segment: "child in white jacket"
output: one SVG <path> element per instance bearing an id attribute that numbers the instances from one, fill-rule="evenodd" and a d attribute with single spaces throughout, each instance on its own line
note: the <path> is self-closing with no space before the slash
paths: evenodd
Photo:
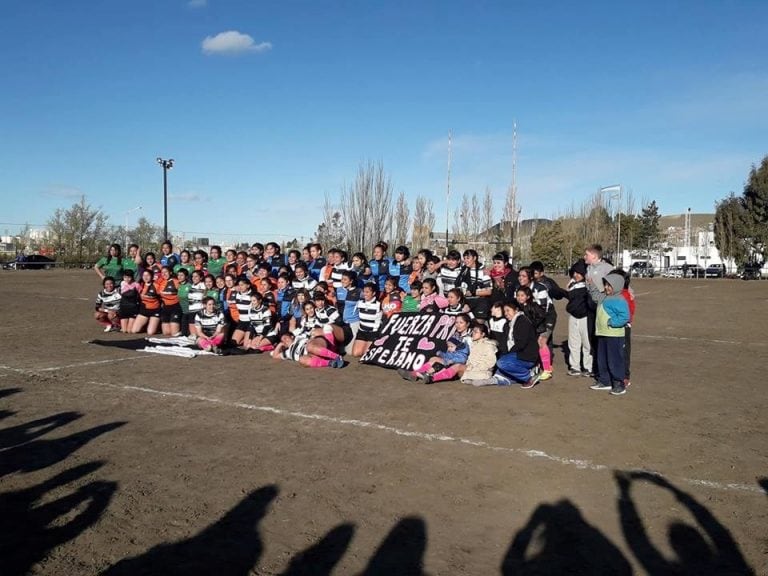
<path id="1" fill-rule="evenodd" d="M 495 383 L 492 377 L 497 358 L 497 344 L 495 340 L 488 337 L 489 331 L 487 324 L 475 324 L 471 331 L 471 335 L 470 350 L 465 371 L 461 378 L 462 383 L 477 385 L 484 385 L 483 382 L 489 381 Z"/>

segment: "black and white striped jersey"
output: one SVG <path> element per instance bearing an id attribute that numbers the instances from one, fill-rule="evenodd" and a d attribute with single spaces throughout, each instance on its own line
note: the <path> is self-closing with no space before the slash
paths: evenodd
<path id="1" fill-rule="evenodd" d="M 381 303 L 377 298 L 370 301 L 360 300 L 357 302 L 357 306 L 359 315 L 359 330 L 365 332 L 375 332 L 379 330 L 383 315 L 381 307 Z"/>
<path id="2" fill-rule="evenodd" d="M 292 286 L 294 290 L 305 289 L 312 292 L 317 285 L 317 281 L 309 276 L 302 280 L 294 279 L 292 282 Z"/>
<path id="3" fill-rule="evenodd" d="M 321 328 L 322 325 L 317 316 L 309 317 L 303 316 L 300 322 L 299 327 L 294 330 L 294 334 L 298 337 L 308 337 L 315 328 Z"/>
<path id="4" fill-rule="evenodd" d="M 204 309 L 195 315 L 195 324 L 202 332 L 206 337 L 210 337 L 214 336 L 218 327 L 225 325 L 225 320 L 223 314 L 220 312 L 215 312 L 209 315 Z"/>
<path id="5" fill-rule="evenodd" d="M 116 312 L 120 308 L 121 295 L 120 291 L 116 289 L 110 292 L 103 289 L 97 294 L 96 301 L 96 308 Z"/>
<path id="6" fill-rule="evenodd" d="M 343 272 L 351 269 L 351 265 L 346 262 L 342 262 L 344 263 L 334 265 L 331 273 L 329 281 L 332 282 L 334 288 L 338 288 L 341 287 L 341 278 Z"/>
<path id="7" fill-rule="evenodd" d="M 255 308 L 252 306 L 250 307 L 246 318 L 249 323 L 251 328 L 256 335 L 266 335 L 271 328 L 272 322 L 272 315 L 270 309 L 262 304 L 259 308 Z"/>
<path id="8" fill-rule="evenodd" d="M 236 291 L 235 298 L 235 304 L 239 313 L 239 317 L 243 320 L 247 318 L 251 304 L 251 295 L 252 293 L 250 289 L 245 292 Z"/>
<path id="9" fill-rule="evenodd" d="M 471 295 L 475 295 L 478 290 L 483 289 L 492 288 L 492 280 L 484 268 L 480 266 L 472 268 L 463 265 L 457 281 L 461 290 L 468 290 Z"/>
<path id="10" fill-rule="evenodd" d="M 456 287 L 456 283 L 462 268 L 461 266 L 457 266 L 453 269 L 449 268 L 444 264 L 440 269 L 440 273 L 438 281 L 439 287 L 443 295 L 447 295 L 448 291 Z"/>
<path id="11" fill-rule="evenodd" d="M 321 326 L 333 323 L 337 323 L 340 319 L 340 315 L 338 311 L 335 307 L 331 306 L 326 306 L 323 308 L 317 308 L 315 312 L 318 321 Z"/>
<path id="12" fill-rule="evenodd" d="M 206 293 L 206 288 L 204 283 L 200 282 L 200 283 L 190 285 L 188 293 L 189 311 L 191 313 L 195 313 L 203 309 L 203 305 L 202 301 Z"/>
<path id="13" fill-rule="evenodd" d="M 305 337 L 296 337 L 290 346 L 282 351 L 281 355 L 285 359 L 297 361 L 306 353 L 306 349 L 309 339 Z"/>

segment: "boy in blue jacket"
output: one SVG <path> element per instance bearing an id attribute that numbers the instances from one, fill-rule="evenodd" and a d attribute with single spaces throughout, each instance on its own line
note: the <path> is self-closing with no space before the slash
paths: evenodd
<path id="1" fill-rule="evenodd" d="M 603 280 L 605 291 L 605 299 L 599 304 L 596 316 L 595 329 L 598 342 L 597 352 L 598 358 L 598 379 L 590 388 L 594 390 L 610 390 L 612 395 L 621 395 L 626 393 L 626 387 L 624 383 L 625 373 L 624 343 L 625 337 L 625 326 L 630 320 L 629 307 L 626 300 L 621 293 L 624 286 L 624 279 L 620 274 L 610 273 Z"/>

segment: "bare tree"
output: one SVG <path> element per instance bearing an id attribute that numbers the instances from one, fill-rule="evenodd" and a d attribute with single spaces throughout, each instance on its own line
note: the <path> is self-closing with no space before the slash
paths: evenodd
<path id="1" fill-rule="evenodd" d="M 415 250 L 429 247 L 430 241 L 430 236 L 435 224 L 435 215 L 433 211 L 433 202 L 419 195 L 416 200 L 415 211 L 413 220 L 412 245 Z"/>
<path id="2" fill-rule="evenodd" d="M 58 251 L 65 256 L 66 261 L 82 262 L 104 252 L 107 245 L 107 216 L 99 209 L 92 208 L 85 200 L 85 196 L 82 196 L 80 201 L 74 204 L 67 210 L 57 209 L 49 220 L 47 224 Z"/>
<path id="3" fill-rule="evenodd" d="M 395 246 L 406 245 L 408 238 L 408 234 L 410 227 L 410 213 L 408 204 L 404 193 L 402 190 L 399 195 L 395 206 L 393 227 L 394 233 L 393 243 Z"/>
<path id="4" fill-rule="evenodd" d="M 514 186 L 510 185 L 507 190 L 503 211 L 501 230 L 502 238 L 509 241 L 511 246 L 514 242 L 514 228 L 518 215 L 518 208 L 516 204 L 516 191 Z"/>
<path id="5" fill-rule="evenodd" d="M 462 197 L 461 206 L 454 211 L 454 216 L 453 229 L 456 242 L 465 243 L 469 240 L 471 211 L 470 200 L 466 193 Z"/>
<path id="6" fill-rule="evenodd" d="M 352 250 L 359 250 L 370 254 L 375 243 L 383 238 L 388 237 L 391 228 L 392 218 L 392 184 L 381 163 L 375 165 L 370 161 L 359 166 L 357 176 L 354 183 L 348 187 L 342 185 L 341 202 L 341 208 L 348 246 Z"/>
<path id="7" fill-rule="evenodd" d="M 343 222 L 343 217 L 337 206 L 334 206 L 329 195 L 326 191 L 323 207 L 323 221 L 319 226 L 314 239 L 326 249 L 333 247 L 341 247 L 345 245 L 345 228 Z"/>
<path id="8" fill-rule="evenodd" d="M 468 231 L 471 241 L 477 241 L 482 225 L 482 219 L 481 204 L 476 191 L 471 198 L 468 226 Z"/>

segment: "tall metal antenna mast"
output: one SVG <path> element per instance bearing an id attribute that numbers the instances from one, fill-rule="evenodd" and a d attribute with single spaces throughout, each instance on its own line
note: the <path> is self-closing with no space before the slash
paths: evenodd
<path id="1" fill-rule="evenodd" d="M 449 215 L 450 211 L 449 207 L 450 191 L 451 162 L 451 157 L 452 151 L 451 147 L 452 139 L 452 134 L 449 130 L 448 139 L 448 152 L 447 175 L 446 207 L 446 228 L 445 233 L 446 255 L 448 250 L 449 232 Z"/>
<path id="2" fill-rule="evenodd" d="M 509 215 L 510 221 L 510 259 L 514 259 L 514 229 L 515 223 L 513 218 L 517 218 L 517 206 L 516 202 L 517 190 L 516 176 L 517 166 L 517 132 L 516 119 L 513 122 L 513 143 L 512 166 L 512 175 L 511 210 Z"/>

